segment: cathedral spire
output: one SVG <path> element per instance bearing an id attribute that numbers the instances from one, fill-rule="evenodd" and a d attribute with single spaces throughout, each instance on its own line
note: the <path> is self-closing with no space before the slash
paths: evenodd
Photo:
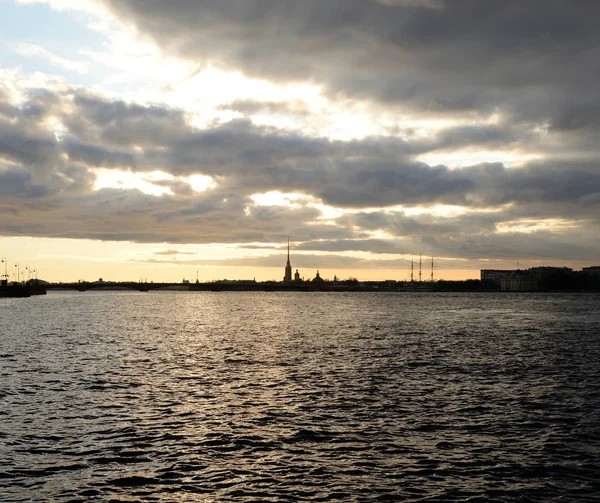
<path id="1" fill-rule="evenodd" d="M 285 268 L 284 283 L 291 283 L 292 281 L 292 269 L 290 261 L 290 244 L 289 235 L 288 237 L 287 262 Z"/>

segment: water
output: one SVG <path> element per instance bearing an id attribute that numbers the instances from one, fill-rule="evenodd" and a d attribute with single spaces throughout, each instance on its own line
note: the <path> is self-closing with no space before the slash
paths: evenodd
<path id="1" fill-rule="evenodd" d="M 45 297 L 0 300 L 0 501 L 353 501 L 599 501 L 600 487 L 600 296 L 583 294 L 413 294 L 129 292 L 51 293 Z"/>

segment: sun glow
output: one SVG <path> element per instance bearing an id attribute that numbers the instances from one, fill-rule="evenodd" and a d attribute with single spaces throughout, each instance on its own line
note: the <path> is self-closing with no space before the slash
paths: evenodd
<path id="1" fill-rule="evenodd" d="M 439 165 L 443 165 L 447 166 L 451 169 L 455 169 L 485 163 L 501 163 L 507 167 L 517 167 L 532 161 L 543 158 L 540 154 L 514 152 L 512 151 L 491 151 L 467 149 L 463 150 L 448 152 L 433 152 L 422 155 L 416 158 L 418 161 L 423 162 L 431 166 Z"/>
<path id="2" fill-rule="evenodd" d="M 554 232 L 581 227 L 581 221 L 562 219 L 519 219 L 521 220 L 516 220 L 504 222 L 497 224 L 496 228 L 498 233 L 523 233 L 527 234 L 539 231 L 550 231 Z"/>
<path id="3" fill-rule="evenodd" d="M 154 182 L 174 180 L 173 176 L 163 172 L 139 173 L 101 168 L 92 170 L 96 176 L 96 180 L 93 186 L 93 190 L 100 190 L 106 188 L 114 188 L 128 190 L 139 190 L 147 195 L 160 196 L 173 193 L 169 187 L 156 185 Z"/>
<path id="4" fill-rule="evenodd" d="M 313 196 L 308 196 L 303 194 L 291 193 L 284 193 L 277 191 L 271 191 L 266 193 L 255 194 L 250 197 L 257 206 L 282 206 L 296 208 L 300 207 L 305 204 L 314 200 Z"/>
<path id="5" fill-rule="evenodd" d="M 168 173 L 160 171 L 154 171 L 146 173 L 138 172 L 125 171 L 113 169 L 100 168 L 98 169 L 90 169 L 96 176 L 96 180 L 92 188 L 97 191 L 106 188 L 113 188 L 127 190 L 138 190 L 146 194 L 154 196 L 173 195 L 174 193 L 169 183 L 181 182 L 189 184 L 193 191 L 198 192 L 202 192 L 217 187 L 216 183 L 210 176 L 204 175 L 193 175 L 186 177 L 176 177 Z"/>
<path id="6" fill-rule="evenodd" d="M 203 192 L 207 190 L 215 188 L 217 184 L 212 177 L 205 175 L 192 175 L 189 177 L 179 177 L 180 180 L 185 181 L 190 184 L 190 185 L 195 192 Z"/>

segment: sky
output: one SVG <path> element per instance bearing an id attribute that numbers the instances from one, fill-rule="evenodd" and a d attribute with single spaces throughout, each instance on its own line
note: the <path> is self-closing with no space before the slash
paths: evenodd
<path id="1" fill-rule="evenodd" d="M 183 0 L 0 0 L 0 252 L 10 278 L 36 276 L 51 281 L 136 280 L 163 281 L 234 279 L 282 280 L 289 236 L 292 267 L 308 280 L 319 270 L 322 277 L 408 280 L 411 261 L 422 259 L 423 279 L 430 277 L 433 256 L 435 279 L 478 278 L 480 268 L 527 268 L 543 264 L 580 268 L 600 264 L 600 29 L 600 2 L 585 0 Z"/>

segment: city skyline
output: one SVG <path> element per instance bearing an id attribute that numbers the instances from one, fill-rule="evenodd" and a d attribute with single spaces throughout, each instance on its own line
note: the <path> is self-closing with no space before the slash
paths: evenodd
<path id="1" fill-rule="evenodd" d="M 121 0 L 0 0 L 0 14 L 6 28 L 0 35 L 0 256 L 7 257 L 11 276 L 16 262 L 34 267 L 41 279 L 52 281 L 152 279 L 156 280 L 251 278 L 280 281 L 289 235 L 293 252 L 293 268 L 327 277 L 409 280 L 411 259 L 434 256 L 436 279 L 478 278 L 480 269 L 514 269 L 548 265 L 580 268 L 600 264 L 598 130 L 600 122 L 597 47 L 600 37 L 595 23 L 600 5 L 581 3 L 576 10 L 566 1 L 331 0 L 319 4 L 264 0 L 173 2 Z"/>
<path id="2" fill-rule="evenodd" d="M 317 265 L 316 272 L 308 267 L 300 273 L 297 264 L 292 267 L 291 254 L 291 246 L 289 238 L 286 245 L 287 251 L 283 279 L 271 278 L 267 279 L 259 278 L 258 282 L 275 282 L 290 286 L 306 283 L 313 281 L 310 273 L 315 272 L 315 279 L 319 281 L 333 282 L 350 280 L 364 282 L 377 282 L 394 281 L 400 283 L 432 283 L 436 281 L 456 281 L 456 278 L 435 277 L 436 266 L 434 257 L 424 257 L 420 255 L 411 259 L 407 275 L 402 278 L 389 276 L 382 278 L 365 277 L 361 278 L 351 276 L 344 277 L 334 273 L 328 276 L 327 271 L 322 275 Z M 13 264 L 6 257 L 2 257 L 0 265 L 2 269 L 0 277 L 10 282 L 22 282 L 41 279 L 45 282 L 49 280 L 38 277 L 38 268 L 17 262 Z M 509 270 L 489 269 L 480 269 L 479 274 L 481 280 L 514 273 L 526 273 L 540 270 L 577 272 L 571 267 L 551 265 L 541 265 L 530 267 L 523 267 L 517 262 L 517 267 Z M 115 279 L 109 276 L 106 280 L 100 277 L 96 280 L 82 277 L 75 280 L 71 278 L 51 279 L 49 283 L 103 283 L 136 282 L 143 283 L 154 282 L 154 278 L 150 277 Z M 209 280 L 200 276 L 200 270 L 182 279 L 180 283 L 206 283 L 224 281 L 250 281 L 257 282 L 256 277 L 238 277 L 234 276 L 213 278 Z M 581 268 L 580 272 L 597 276 L 600 266 L 590 265 Z M 160 283 L 179 284 L 179 280 L 175 279 L 163 280 L 156 281 Z M 308 277 L 303 273 L 308 270 Z M 477 278 L 465 278 L 471 280 Z"/>

